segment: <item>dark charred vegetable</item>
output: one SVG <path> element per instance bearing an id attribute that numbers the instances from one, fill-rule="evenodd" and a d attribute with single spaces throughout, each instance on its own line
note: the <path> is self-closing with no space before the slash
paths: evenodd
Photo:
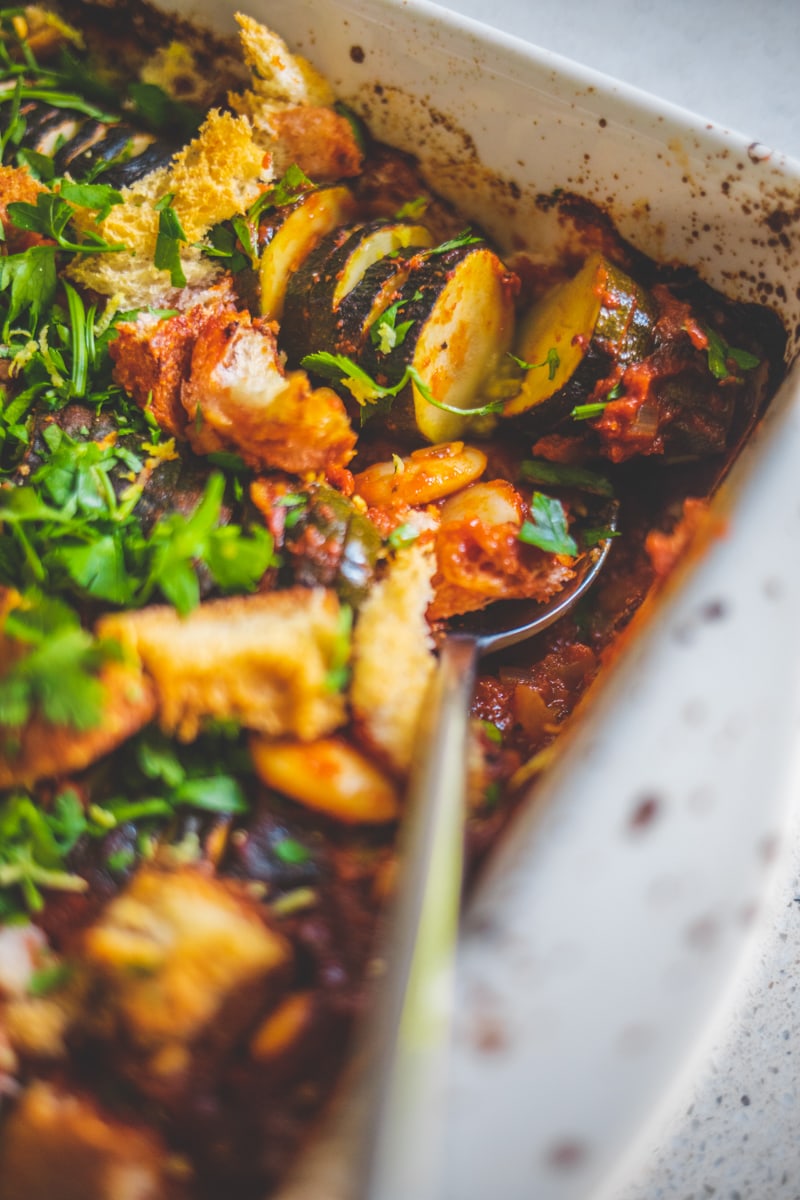
<path id="1" fill-rule="evenodd" d="M 459 240 L 450 250 L 429 253 L 410 273 L 392 310 L 392 329 L 382 332 L 381 325 L 387 326 L 386 313 L 372 326 L 376 338 L 370 337 L 358 362 L 379 383 L 397 384 L 409 369 L 413 374 L 394 403 L 392 417 L 433 444 L 461 438 L 482 420 L 469 410 L 485 409 L 485 391 L 511 345 L 514 322 L 514 299 L 518 281 L 486 243 L 479 239 Z"/>
<path id="2" fill-rule="evenodd" d="M 106 122 L 89 117 L 77 111 L 42 103 L 32 104 L 21 112 L 27 125 L 20 146 L 52 159 L 54 174 L 68 174 L 77 181 L 102 173 L 103 181 L 114 186 L 130 185 L 156 168 L 167 164 L 177 148 L 173 142 L 143 131 L 126 121 Z"/>
<path id="3" fill-rule="evenodd" d="M 283 314 L 285 296 L 289 280 L 326 235 L 335 229 L 352 221 L 356 214 L 356 203 L 350 190 L 344 186 L 334 186 L 308 191 L 294 204 L 277 214 L 270 214 L 270 224 L 261 228 L 269 230 L 269 239 L 262 252 L 259 269 L 261 315 L 271 320 L 280 320 Z"/>
<path id="4" fill-rule="evenodd" d="M 503 417 L 525 417 L 526 426 L 542 430 L 568 416 L 574 407 L 587 400 L 600 381 L 609 378 L 609 392 L 627 366 L 646 357 L 651 347 L 656 316 L 653 302 L 641 286 L 599 254 L 592 254 L 576 276 L 546 294 L 528 314 L 521 325 L 516 342 L 516 354 L 527 370 L 520 392 L 505 404 Z"/>
<path id="5" fill-rule="evenodd" d="M 425 226 L 405 221 L 379 220 L 345 230 L 336 230 L 326 238 L 289 280 L 282 323 L 282 344 L 292 360 L 298 361 L 306 354 L 322 350 L 352 354 L 361 346 L 369 324 L 379 316 L 381 297 L 388 307 L 392 292 L 383 285 L 399 274 L 405 259 L 398 256 L 410 248 L 431 247 L 433 238 Z M 370 287 L 358 292 L 354 302 L 348 303 L 376 263 L 382 268 L 370 277 Z"/>
<path id="6" fill-rule="evenodd" d="M 289 568 L 294 582 L 308 587 L 321 586 L 335 587 L 342 600 L 356 606 L 364 599 L 373 581 L 382 543 L 380 534 L 370 520 L 354 507 L 351 501 L 332 488 L 319 487 L 310 492 L 308 504 L 293 509 L 293 520 L 287 522 L 285 545 L 289 555 Z"/>

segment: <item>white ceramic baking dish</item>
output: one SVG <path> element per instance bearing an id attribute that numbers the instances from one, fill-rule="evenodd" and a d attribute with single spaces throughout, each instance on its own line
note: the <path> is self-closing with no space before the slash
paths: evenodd
<path id="1" fill-rule="evenodd" d="M 456 1044 L 445 1143 L 447 1200 L 592 1200 L 613 1196 L 644 1131 L 693 1061 L 714 1020 L 719 1019 L 752 939 L 794 781 L 800 631 L 800 377 L 793 370 L 719 500 L 727 512 L 728 532 L 681 578 L 608 679 L 544 786 L 499 850 L 468 911 L 461 946 Z M 588 70 L 425 3 L 393 0 L 247 0 L 247 12 L 271 25 L 329 76 L 340 96 L 364 115 L 376 136 L 417 154 L 433 183 L 508 248 L 523 246 L 547 258 L 566 234 L 536 198 L 561 187 L 604 205 L 623 235 L 652 257 L 691 264 L 712 285 L 739 299 L 766 302 L 780 313 L 790 334 L 789 359 L 795 358 L 800 327 L 800 165 Z M 232 6 L 206 0 L 182 10 L 233 29 Z M 338 1184 L 316 1181 L 313 1200 L 338 1196 Z"/>

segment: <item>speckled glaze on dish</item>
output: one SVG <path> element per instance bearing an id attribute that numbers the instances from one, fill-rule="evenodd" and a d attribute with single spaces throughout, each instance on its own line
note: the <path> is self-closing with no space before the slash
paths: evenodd
<path id="1" fill-rule="evenodd" d="M 590 711 L 565 742 L 554 770 L 499 849 L 470 906 L 461 944 L 458 1013 L 445 1149 L 446 1200 L 612 1200 L 637 1152 L 637 1144 L 724 1012 L 735 976 L 748 952 L 795 781 L 800 625 L 800 380 L 795 369 L 719 498 L 728 532 L 672 586 L 597 694 Z M 792 359 L 800 339 L 800 165 L 587 70 L 426 4 L 378 0 L 248 0 L 247 11 L 270 24 L 328 75 L 341 96 L 365 115 L 376 135 L 419 155 L 436 187 L 492 231 L 500 244 L 550 256 L 566 235 L 542 197 L 557 188 L 573 190 L 605 207 L 624 236 L 657 259 L 687 262 L 727 295 L 776 307 L 789 331 Z M 211 0 L 189 10 L 202 19 L 230 22 L 231 9 Z M 331 1181 L 324 1194 L 338 1197 L 340 1186 Z"/>

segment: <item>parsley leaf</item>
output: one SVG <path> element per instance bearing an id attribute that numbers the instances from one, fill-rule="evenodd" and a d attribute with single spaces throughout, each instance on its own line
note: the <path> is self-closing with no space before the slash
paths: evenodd
<path id="1" fill-rule="evenodd" d="M 297 164 L 292 164 L 278 181 L 261 195 L 248 210 L 247 217 L 254 222 L 266 209 L 282 207 L 294 203 L 306 192 L 314 188 L 314 185 Z"/>
<path id="2" fill-rule="evenodd" d="M 582 491 L 611 498 L 614 494 L 613 485 L 605 476 L 586 468 L 560 463 L 555 463 L 541 458 L 523 461 L 520 466 L 521 478 L 537 484 L 575 487 Z"/>
<path id="3" fill-rule="evenodd" d="M 12 653 L 12 661 L 0 677 L 0 726 L 12 729 L 21 728 L 36 713 L 52 725 L 68 727 L 80 732 L 95 727 L 100 723 L 105 695 L 98 676 L 104 663 L 121 655 L 121 648 L 114 642 L 99 641 L 81 627 L 77 614 L 60 600 L 29 593 L 18 608 L 13 609 L 0 627 L 0 631 Z"/>
<path id="4" fill-rule="evenodd" d="M 26 910 L 32 913 L 41 912 L 45 902 L 42 889 L 82 892 L 88 889 L 87 881 L 66 869 L 64 859 L 87 827 L 82 807 L 76 794 L 71 790 L 58 796 L 51 813 L 37 805 L 26 792 L 13 793 L 0 803 L 0 890 L 8 892 L 0 905 L 0 916 Z"/>
<path id="5" fill-rule="evenodd" d="M 181 264 L 180 253 L 181 244 L 187 244 L 187 238 L 177 214 L 172 206 L 173 194 L 166 194 L 154 206 L 159 215 L 159 224 L 154 257 L 154 265 L 159 269 L 169 271 L 172 287 L 182 287 L 186 285 L 186 278 Z"/>
<path id="6" fill-rule="evenodd" d="M 398 325 L 397 320 L 400 310 L 405 304 L 420 300 L 422 296 L 421 291 L 417 290 L 414 295 L 407 300 L 398 300 L 387 308 L 373 323 L 370 328 L 370 338 L 373 345 L 377 345 L 383 354 L 387 354 L 397 346 L 402 345 L 408 332 L 415 322 L 411 320 L 402 321 Z"/>
<path id="7" fill-rule="evenodd" d="M 731 363 L 742 370 L 751 370 L 759 365 L 761 359 L 747 351 L 729 346 L 720 335 L 710 328 L 704 330 L 708 339 L 707 354 L 708 367 L 714 378 L 721 382 L 732 380 L 739 380 L 737 373 L 731 369 Z"/>
<path id="8" fill-rule="evenodd" d="M 349 357 L 322 351 L 305 356 L 301 361 L 301 366 L 346 388 L 361 406 L 373 406 L 373 413 L 385 411 L 390 405 L 392 400 L 411 382 L 427 402 L 444 411 L 463 416 L 479 416 L 502 411 L 503 401 L 494 401 L 471 408 L 459 408 L 438 400 L 413 366 L 407 365 L 399 381 L 391 387 L 381 385 Z M 368 410 L 362 416 L 372 415 Z"/>
<path id="9" fill-rule="evenodd" d="M 10 290 L 10 299 L 3 332 L 4 339 L 8 340 L 10 327 L 22 313 L 28 310 L 34 329 L 38 323 L 42 312 L 51 306 L 56 292 L 57 280 L 55 260 L 56 250 L 54 246 L 38 245 L 31 247 L 23 253 L 0 257 L 0 291 Z"/>
<path id="10" fill-rule="evenodd" d="M 544 360 L 540 363 L 536 364 L 530 363 L 508 351 L 508 356 L 518 366 L 526 371 L 540 369 L 547 367 L 549 381 L 553 380 L 560 365 L 560 358 L 555 347 L 550 347 Z"/>
<path id="11" fill-rule="evenodd" d="M 569 533 L 564 507 L 560 501 L 534 491 L 530 511 L 530 518 L 524 521 L 518 533 L 519 540 L 526 544 L 536 546 L 544 551 L 558 555 L 577 556 L 578 552 L 577 544 Z"/>

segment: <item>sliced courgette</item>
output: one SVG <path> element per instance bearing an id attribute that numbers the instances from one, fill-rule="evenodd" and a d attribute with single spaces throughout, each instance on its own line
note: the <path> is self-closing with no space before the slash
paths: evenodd
<path id="1" fill-rule="evenodd" d="M 615 364 L 623 368 L 647 356 L 651 348 L 656 315 L 654 303 L 644 289 L 600 254 L 592 254 L 575 277 L 552 290 L 530 310 L 521 323 L 514 353 L 528 366 L 519 392 L 506 403 L 502 415 L 506 417 L 534 417 L 543 424 L 555 422 L 568 415 L 572 408 L 586 398 L 600 378 L 610 374 Z"/>
<path id="2" fill-rule="evenodd" d="M 393 402 L 393 420 L 400 428 L 412 423 L 415 434 L 432 443 L 454 441 L 485 426 L 485 418 L 468 410 L 483 408 L 485 389 L 510 347 L 514 328 L 514 303 L 518 281 L 486 243 L 476 239 L 442 252 L 420 256 L 399 293 L 395 324 L 403 326 L 403 333 L 387 351 L 370 337 L 366 343 L 359 364 L 382 385 L 396 386 L 411 367 L 414 375 Z"/>
<path id="3" fill-rule="evenodd" d="M 289 280 L 325 237 L 332 231 L 353 221 L 356 215 L 356 200 L 346 186 L 333 186 L 316 189 L 305 193 L 300 201 L 288 208 L 276 223 L 271 220 L 271 235 L 261 255 L 259 272 L 261 315 L 270 320 L 280 320 L 283 314 L 285 297 Z"/>
<path id="4" fill-rule="evenodd" d="M 320 350 L 351 354 L 363 341 L 365 324 L 379 314 L 374 309 L 375 294 L 368 290 L 366 302 L 361 291 L 354 305 L 347 302 L 375 264 L 386 263 L 387 267 L 376 276 L 380 280 L 379 295 L 385 280 L 397 274 L 396 256 L 406 249 L 430 247 L 434 242 L 430 232 L 423 225 L 402 221 L 378 220 L 351 227 L 343 236 L 343 230 L 335 230 L 325 238 L 288 282 L 282 322 L 282 346 L 292 362 Z"/>

